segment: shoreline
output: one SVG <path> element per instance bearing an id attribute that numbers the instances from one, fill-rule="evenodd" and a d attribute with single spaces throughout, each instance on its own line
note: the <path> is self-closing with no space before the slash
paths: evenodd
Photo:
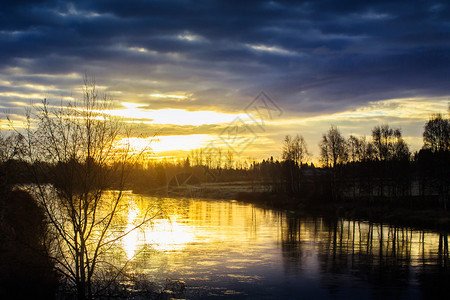
<path id="1" fill-rule="evenodd" d="M 285 194 L 262 191 L 263 187 L 258 187 L 247 185 L 227 183 L 218 185 L 211 184 L 204 187 L 200 190 L 196 190 L 195 193 L 187 193 L 185 189 L 180 189 L 178 194 L 168 194 L 167 197 L 197 198 L 223 200 L 236 200 L 240 202 L 254 204 L 258 207 L 291 212 L 293 216 L 313 216 L 331 218 L 341 218 L 359 221 L 388 224 L 393 226 L 408 227 L 421 230 L 427 230 L 445 233 L 450 232 L 450 213 L 444 209 L 428 208 L 411 208 L 406 205 L 396 205 L 387 201 L 383 202 L 375 200 L 369 201 L 363 199 L 332 202 L 321 198 L 308 198 L 303 199 Z M 161 194 L 134 190 L 134 193 L 152 196 L 162 196 Z"/>
<path id="2" fill-rule="evenodd" d="M 382 203 L 368 203 L 363 200 L 359 201 L 342 201 L 334 203 L 317 199 L 312 200 L 299 199 L 288 195 L 268 193 L 239 193 L 237 197 L 239 201 L 273 209 L 283 210 L 287 210 L 298 216 L 316 216 L 332 218 L 341 218 L 353 220 L 387 224 L 394 226 L 407 227 L 422 230 L 428 230 L 446 233 L 450 232 L 450 212 L 431 208 L 415 209 L 397 205 Z"/>

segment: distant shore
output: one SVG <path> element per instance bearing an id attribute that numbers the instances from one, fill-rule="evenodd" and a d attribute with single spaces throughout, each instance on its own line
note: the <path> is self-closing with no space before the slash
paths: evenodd
<path id="1" fill-rule="evenodd" d="M 363 200 L 361 202 L 353 201 L 332 203 L 328 201 L 302 201 L 297 198 L 286 195 L 269 193 L 250 193 L 242 192 L 237 195 L 236 200 L 274 209 L 278 209 L 287 210 L 294 214 L 299 216 L 312 215 L 335 218 L 341 218 L 378 223 L 383 223 L 398 226 L 437 231 L 450 232 L 450 213 L 447 211 L 429 208 L 425 209 L 416 209 L 383 203 L 379 204 L 375 202 L 369 204 Z"/>
<path id="2" fill-rule="evenodd" d="M 417 229 L 450 232 L 450 213 L 442 209 L 428 208 L 418 208 L 413 205 L 400 205 L 393 202 L 386 201 L 382 202 L 377 200 L 367 201 L 367 199 L 359 199 L 348 201 L 340 201 L 334 202 L 327 199 L 305 199 L 281 193 L 276 193 L 270 192 L 266 186 L 249 182 L 227 182 L 225 183 L 214 183 L 204 184 L 200 187 L 177 187 L 177 189 L 173 189 L 163 196 L 172 197 L 186 197 L 212 199 L 235 200 L 242 202 L 255 204 L 260 207 L 287 211 L 296 216 L 314 216 L 332 218 L 342 218 L 355 220 L 389 224 L 393 226 L 411 227 Z M 134 192 L 143 194 L 156 195 L 153 192 L 135 191 Z"/>

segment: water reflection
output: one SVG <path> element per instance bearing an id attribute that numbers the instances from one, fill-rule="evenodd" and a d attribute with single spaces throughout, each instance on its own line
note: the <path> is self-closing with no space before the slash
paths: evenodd
<path id="1" fill-rule="evenodd" d="M 123 247 L 126 253 L 126 255 L 128 259 L 132 259 L 134 257 L 137 246 L 139 242 L 139 235 L 137 230 L 133 230 L 133 228 L 137 225 L 133 225 L 135 224 L 138 213 L 137 208 L 133 207 L 129 209 L 127 216 L 127 223 L 125 227 L 125 232 L 129 232 L 123 239 Z"/>
<path id="2" fill-rule="evenodd" d="M 144 274 L 152 280 L 157 281 L 173 278 L 184 280 L 188 285 L 187 299 L 205 298 L 262 299 L 295 299 L 299 296 L 319 298 L 397 298 L 418 299 L 422 297 L 432 297 L 445 290 L 449 278 L 448 265 L 448 238 L 446 233 L 433 233 L 386 225 L 335 219 L 297 217 L 290 213 L 259 209 L 251 205 L 227 201 L 191 199 L 160 199 L 146 197 L 130 205 L 122 228 L 130 228 L 148 203 L 156 204 L 166 214 L 124 238 L 121 246 L 127 259 L 131 261 L 135 272 Z"/>
<path id="3" fill-rule="evenodd" d="M 306 268 L 308 272 L 313 272 L 315 266 L 319 266 L 320 280 L 322 285 L 328 290 L 329 294 L 338 297 L 343 293 L 349 293 L 348 286 L 348 280 L 354 281 L 359 285 L 370 284 L 370 295 L 375 298 L 417 298 L 436 295 L 439 290 L 444 290 L 448 279 L 447 265 L 448 261 L 448 243 L 447 234 L 438 234 L 378 224 L 340 220 L 309 219 L 287 218 L 283 235 L 282 244 L 283 262 L 287 273 L 296 272 Z M 421 294 L 414 293 L 419 290 Z M 432 283 L 429 278 L 434 278 Z"/>

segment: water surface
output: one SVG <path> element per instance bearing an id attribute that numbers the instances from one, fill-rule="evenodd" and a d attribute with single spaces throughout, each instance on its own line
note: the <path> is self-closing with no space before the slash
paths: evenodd
<path id="1" fill-rule="evenodd" d="M 291 212 L 282 212 L 258 208 L 253 205 L 230 201 L 195 199 L 161 199 L 132 195 L 123 226 L 130 228 L 145 206 L 151 203 L 166 214 L 156 217 L 151 224 L 126 236 L 121 245 L 123 255 L 129 259 L 135 271 L 156 282 L 162 282 L 167 278 L 178 279 L 186 282 L 187 290 L 183 298 L 190 299 L 308 299 L 415 299 L 428 298 L 445 290 L 450 278 L 447 266 L 449 261 L 447 235 L 377 224 L 336 219 L 305 217 L 300 218 Z"/>

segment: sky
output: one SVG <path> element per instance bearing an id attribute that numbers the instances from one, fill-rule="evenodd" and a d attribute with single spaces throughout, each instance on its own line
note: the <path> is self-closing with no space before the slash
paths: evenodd
<path id="1" fill-rule="evenodd" d="M 185 156 L 190 150 L 202 147 L 234 151 L 235 157 L 260 159 L 271 156 L 280 157 L 282 140 L 285 135 L 301 134 L 305 138 L 313 160 L 317 160 L 319 139 L 333 124 L 347 137 L 351 134 L 369 136 L 374 126 L 386 123 L 401 130 L 412 151 L 421 148 L 423 126 L 432 113 L 446 113 L 450 99 L 450 3 L 446 1 L 225 1 L 218 0 L 178 1 L 111 0 L 88 1 L 20 0 L 0 3 L 0 109 L 2 130 L 9 128 L 4 116 L 8 115 L 18 125 L 22 121 L 27 104 L 40 102 L 44 97 L 55 103 L 70 101 L 79 97 L 85 75 L 95 79 L 98 89 L 108 94 L 114 102 L 110 113 L 136 125 L 136 146 L 149 138 L 156 157 Z"/>

